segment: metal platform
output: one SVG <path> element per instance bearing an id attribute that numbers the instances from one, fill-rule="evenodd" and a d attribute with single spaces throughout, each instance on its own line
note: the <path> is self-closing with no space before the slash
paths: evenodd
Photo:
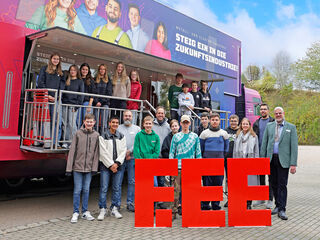
<path id="1" fill-rule="evenodd" d="M 46 149 L 42 147 L 32 146 L 28 146 L 22 145 L 21 144 L 20 149 L 28 151 L 31 151 L 39 153 L 66 153 L 70 150 L 68 149 L 61 148 L 57 149 Z"/>

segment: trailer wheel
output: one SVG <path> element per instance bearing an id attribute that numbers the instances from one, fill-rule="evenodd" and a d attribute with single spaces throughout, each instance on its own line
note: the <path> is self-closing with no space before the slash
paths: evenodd
<path id="1" fill-rule="evenodd" d="M 14 178 L 12 179 L 4 179 L 4 181 L 7 186 L 8 187 L 12 189 L 16 189 L 21 187 L 25 182 L 26 179 L 24 178 Z"/>

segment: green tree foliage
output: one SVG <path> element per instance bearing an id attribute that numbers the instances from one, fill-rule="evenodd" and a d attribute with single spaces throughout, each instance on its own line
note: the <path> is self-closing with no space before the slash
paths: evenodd
<path id="1" fill-rule="evenodd" d="M 320 109 L 318 106 L 320 102 L 320 94 L 314 92 L 297 90 L 293 90 L 292 84 L 289 84 L 280 90 L 276 89 L 266 91 L 263 95 L 264 95 L 263 101 L 267 103 L 271 110 L 270 112 L 273 117 L 273 109 L 277 106 L 283 107 L 285 112 L 285 119 L 290 122 L 296 125 L 299 139 L 299 144 L 314 145 L 320 145 Z"/>
<path id="2" fill-rule="evenodd" d="M 160 100 L 159 105 L 165 107 L 166 111 L 166 115 L 168 118 L 170 114 L 169 113 L 170 108 L 169 104 L 168 95 L 170 85 L 170 81 L 167 81 L 161 85 L 160 90 Z"/>
<path id="3" fill-rule="evenodd" d="M 254 65 L 249 65 L 246 69 L 244 73 L 245 78 L 246 78 L 248 83 L 253 83 L 255 81 L 259 80 L 261 76 L 261 70 L 258 66 Z"/>
<path id="4" fill-rule="evenodd" d="M 298 86 L 301 88 L 302 87 L 307 89 L 311 89 L 315 90 L 320 88 L 320 41 L 313 43 L 311 47 L 307 50 L 306 55 L 305 57 L 299 60 L 294 64 L 294 68 L 295 76 L 298 82 Z"/>

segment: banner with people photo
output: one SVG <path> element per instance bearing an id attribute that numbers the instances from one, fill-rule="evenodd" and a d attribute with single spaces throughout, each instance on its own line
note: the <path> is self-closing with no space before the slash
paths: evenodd
<path id="1" fill-rule="evenodd" d="M 210 27 L 152 0 L 28 0 L 12 0 L 3 2 L 1 7 L 1 21 L 10 22 L 21 25 L 34 30 L 44 30 L 51 27 L 58 26 L 105 41 L 179 63 L 227 76 L 238 81 L 232 81 L 232 86 L 228 85 L 228 92 L 238 94 L 237 90 L 240 76 L 240 57 L 241 41 Z"/>

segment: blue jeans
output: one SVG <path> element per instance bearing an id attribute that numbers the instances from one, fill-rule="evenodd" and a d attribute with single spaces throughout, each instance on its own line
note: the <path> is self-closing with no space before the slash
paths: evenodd
<path id="1" fill-rule="evenodd" d="M 95 108 L 94 113 L 96 120 L 97 124 L 96 125 L 99 132 L 102 136 L 105 133 L 108 127 L 108 123 L 109 107 L 108 105 L 104 105 L 100 106 L 107 109 L 96 109 Z M 100 119 L 98 118 L 101 118 L 101 121 L 99 121 Z M 99 130 L 100 127 L 100 132 Z"/>
<path id="2" fill-rule="evenodd" d="M 53 145 L 55 145 L 56 137 L 56 131 L 57 121 L 59 121 L 58 128 L 59 126 L 58 133 L 58 140 L 57 138 L 58 145 L 61 138 L 61 134 L 62 116 L 62 108 L 60 105 L 60 116 L 58 120 L 58 103 L 57 105 L 49 104 L 50 122 L 50 135 L 53 142 Z M 53 119 L 54 111 L 55 108 L 57 110 L 56 113 L 55 119 Z M 52 130 L 53 129 L 54 129 L 54 133 L 53 136 L 51 136 Z"/>
<path id="3" fill-rule="evenodd" d="M 71 144 L 70 140 L 71 141 L 77 130 L 77 124 L 76 126 L 77 118 L 77 112 L 79 111 L 74 109 L 76 108 L 68 106 L 63 106 L 62 109 L 62 120 L 61 131 L 63 131 L 63 138 L 59 140 L 63 140 L 63 144 L 67 144 L 69 145 Z"/>
<path id="4" fill-rule="evenodd" d="M 121 192 L 122 181 L 123 183 L 124 172 L 127 171 L 128 178 L 128 182 L 127 199 L 127 204 L 132 203 L 132 204 L 134 203 L 135 195 L 135 161 L 133 158 L 129 160 L 125 160 L 122 166 L 121 173 L 121 179 L 120 190 Z"/>
<path id="5" fill-rule="evenodd" d="M 112 179 L 112 186 L 111 209 L 114 205 L 115 206 L 119 208 L 121 204 L 121 184 L 122 174 L 121 174 L 123 166 L 119 166 L 118 169 L 119 170 L 115 173 L 114 173 L 110 170 L 103 167 L 100 172 L 100 187 L 99 198 L 99 202 L 98 204 L 100 209 L 103 208 L 107 209 L 106 199 L 107 201 L 107 195 L 110 179 L 111 177 Z"/>
<path id="6" fill-rule="evenodd" d="M 88 207 L 89 194 L 90 190 L 90 185 L 92 176 L 91 172 L 87 173 L 75 172 L 73 172 L 74 182 L 73 201 L 73 208 L 74 208 L 73 212 L 75 213 L 79 213 L 80 199 L 81 191 L 82 193 L 82 211 L 83 213 L 87 211 Z"/>
<path id="7" fill-rule="evenodd" d="M 87 100 L 85 103 L 84 101 L 82 105 L 85 106 L 80 108 L 82 109 L 78 111 L 77 120 L 77 124 L 78 128 L 82 128 L 81 127 L 83 123 L 84 118 L 87 113 L 91 113 L 92 115 L 93 111 L 93 108 L 90 106 L 92 110 L 87 112 L 88 106 L 89 106 L 89 102 Z"/>

